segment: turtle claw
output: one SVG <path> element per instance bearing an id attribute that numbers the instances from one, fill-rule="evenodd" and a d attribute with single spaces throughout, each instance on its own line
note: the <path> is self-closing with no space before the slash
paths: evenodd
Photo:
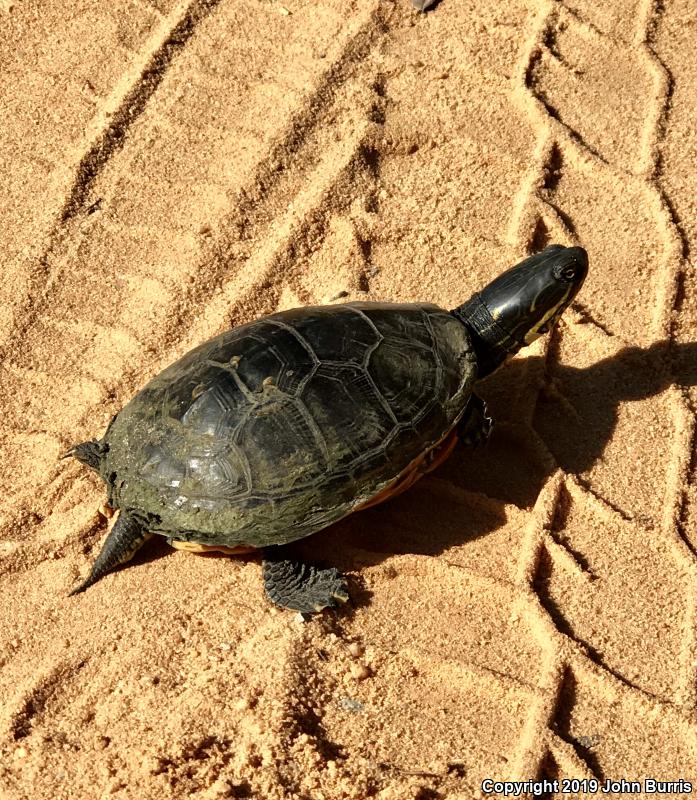
<path id="1" fill-rule="evenodd" d="M 70 449 L 59 457 L 61 460 L 73 457 L 85 464 L 92 469 L 99 472 L 100 463 L 105 450 L 103 446 L 95 440 L 91 440 L 73 445 Z"/>
<path id="2" fill-rule="evenodd" d="M 476 447 L 487 443 L 493 427 L 492 419 L 488 416 L 486 402 L 476 395 L 472 394 L 465 412 L 458 424 L 458 437 L 463 444 Z"/>
<path id="3" fill-rule="evenodd" d="M 326 608 L 336 609 L 340 606 L 348 602 L 349 596 L 344 578 L 335 570 L 332 571 L 336 573 L 337 579 L 338 579 L 330 598 L 323 604 L 317 604 L 314 611 L 319 612 Z"/>
<path id="4" fill-rule="evenodd" d="M 481 424 L 479 428 L 470 432 L 466 442 L 467 444 L 476 448 L 487 444 L 490 437 L 493 426 L 492 418 L 484 415 L 481 420 Z"/>
<path id="5" fill-rule="evenodd" d="M 333 592 L 333 598 L 339 602 L 337 603 L 344 604 L 349 601 L 350 597 L 347 590 L 345 579 L 341 575 L 341 585 L 338 589 Z"/>

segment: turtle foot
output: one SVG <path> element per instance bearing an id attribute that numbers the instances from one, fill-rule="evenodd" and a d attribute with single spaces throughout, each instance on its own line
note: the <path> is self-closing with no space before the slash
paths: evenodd
<path id="1" fill-rule="evenodd" d="M 321 569 L 296 559 L 288 558 L 284 554 L 274 552 L 275 548 L 268 548 L 264 551 L 263 572 L 264 586 L 268 597 L 276 605 L 306 614 L 311 614 L 327 608 L 335 608 L 349 599 L 345 579 L 336 568 Z"/>
<path id="2" fill-rule="evenodd" d="M 470 397 L 468 405 L 463 416 L 458 424 L 458 438 L 464 445 L 477 446 L 486 443 L 490 436 L 493 424 L 491 417 L 488 416 L 486 403 L 478 396 L 474 394 Z"/>

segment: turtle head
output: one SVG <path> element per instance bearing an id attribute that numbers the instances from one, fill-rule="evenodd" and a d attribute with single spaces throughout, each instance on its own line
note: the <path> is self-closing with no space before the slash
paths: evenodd
<path id="1" fill-rule="evenodd" d="M 541 252 L 529 257 L 505 272 L 451 313 L 466 325 L 471 335 L 477 358 L 480 377 L 492 372 L 510 356 L 551 329 L 579 291 L 587 274 L 588 260 L 586 251 L 580 247 L 564 247 L 560 245 L 550 245 Z"/>

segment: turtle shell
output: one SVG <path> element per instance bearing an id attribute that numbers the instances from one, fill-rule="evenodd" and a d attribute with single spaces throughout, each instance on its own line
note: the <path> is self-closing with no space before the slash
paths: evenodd
<path id="1" fill-rule="evenodd" d="M 413 461 L 441 441 L 462 414 L 476 376 L 476 362 L 466 328 L 446 311 L 428 304 L 349 303 L 338 305 L 301 308 L 274 314 L 228 331 L 195 348 L 155 377 L 114 417 L 102 441 L 104 457 L 99 468 L 109 488 L 111 505 L 128 510 L 154 532 L 202 544 L 263 546 L 288 542 L 317 531 L 365 504 L 396 480 Z"/>

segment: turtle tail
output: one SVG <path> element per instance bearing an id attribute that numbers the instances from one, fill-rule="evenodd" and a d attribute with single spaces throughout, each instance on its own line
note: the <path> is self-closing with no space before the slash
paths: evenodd
<path id="1" fill-rule="evenodd" d="M 154 535 L 145 531 L 142 525 L 133 516 L 122 510 L 106 539 L 87 579 L 69 593 L 68 597 L 80 593 L 95 583 L 102 577 L 116 567 L 130 560 L 145 542 Z"/>
<path id="2" fill-rule="evenodd" d="M 75 445 L 68 451 L 61 456 L 61 459 L 73 457 L 85 464 L 98 473 L 99 471 L 101 460 L 106 451 L 106 447 L 96 440 L 92 440 Z"/>

